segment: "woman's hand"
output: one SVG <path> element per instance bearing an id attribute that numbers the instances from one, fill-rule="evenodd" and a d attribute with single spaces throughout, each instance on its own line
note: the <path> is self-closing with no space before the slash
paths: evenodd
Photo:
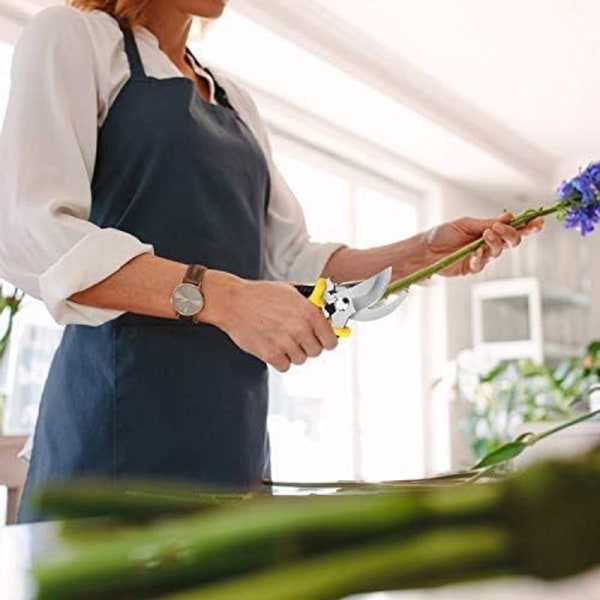
<path id="1" fill-rule="evenodd" d="M 310 357 L 317 357 L 324 349 L 331 350 L 337 346 L 337 339 L 330 324 L 319 309 L 306 300 L 292 285 L 283 283 L 245 280 L 220 272 L 208 270 L 205 276 L 203 286 L 206 298 L 206 307 L 199 315 L 201 320 L 215 325 L 221 329 L 243 350 L 259 358 L 282 372 L 288 371 L 290 364 L 301 365 Z"/>
<path id="2" fill-rule="evenodd" d="M 523 237 L 539 230 L 543 227 L 543 218 L 536 218 L 522 228 L 516 229 L 508 225 L 514 217 L 509 213 L 503 213 L 500 217 L 493 219 L 462 218 L 445 223 L 430 230 L 425 234 L 427 253 L 430 258 L 427 262 L 432 263 L 482 236 L 486 244 L 470 256 L 440 272 L 441 275 L 450 276 L 473 274 L 480 272 L 491 260 L 500 256 L 505 248 L 512 248 L 518 246 L 521 242 Z"/>

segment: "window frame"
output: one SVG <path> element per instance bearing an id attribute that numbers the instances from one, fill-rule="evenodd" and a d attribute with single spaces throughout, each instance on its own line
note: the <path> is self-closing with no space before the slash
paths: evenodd
<path id="1" fill-rule="evenodd" d="M 401 197 L 403 203 L 411 204 L 417 211 L 418 230 L 422 230 L 427 220 L 427 208 L 429 204 L 427 194 L 401 181 L 395 180 L 384 173 L 379 173 L 373 165 L 360 165 L 331 151 L 327 146 L 323 147 L 307 139 L 302 139 L 297 132 L 283 130 L 277 127 L 270 131 L 269 135 L 275 155 L 280 152 L 294 159 L 313 164 L 347 180 L 351 191 L 351 227 L 353 238 L 356 234 L 356 201 L 357 192 L 360 187 L 366 187 L 391 197 Z M 422 393 L 420 412 L 420 420 L 423 425 L 422 447 L 418 451 L 422 454 L 419 458 L 424 467 L 424 474 L 430 470 L 428 445 L 429 441 L 427 434 L 430 430 L 429 421 L 431 417 L 428 402 L 427 391 L 429 387 L 431 367 L 428 363 L 427 341 L 431 333 L 426 317 L 431 304 L 422 294 L 419 329 L 422 341 L 422 347 L 420 386 Z M 355 349 L 352 354 L 352 362 L 353 392 L 351 401 L 352 415 L 352 474 L 354 479 L 363 479 L 362 464 L 361 425 L 360 417 L 361 403 L 358 380 L 358 353 Z M 342 148 L 345 144 L 358 142 L 351 133 L 337 140 Z"/>

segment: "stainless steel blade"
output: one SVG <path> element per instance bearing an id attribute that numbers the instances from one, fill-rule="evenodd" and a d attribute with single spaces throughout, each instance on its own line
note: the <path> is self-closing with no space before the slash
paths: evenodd
<path id="1" fill-rule="evenodd" d="M 391 280 L 392 272 L 392 268 L 388 267 L 377 274 L 350 288 L 345 291 L 346 295 L 351 299 L 354 307 L 357 312 L 364 310 L 377 302 L 381 299 Z"/>
<path id="2" fill-rule="evenodd" d="M 357 321 L 370 321 L 379 319 L 390 314 L 394 311 L 404 302 L 408 295 L 408 290 L 402 290 L 396 297 L 390 300 L 382 301 L 382 303 L 371 306 L 353 314 L 351 318 Z"/>

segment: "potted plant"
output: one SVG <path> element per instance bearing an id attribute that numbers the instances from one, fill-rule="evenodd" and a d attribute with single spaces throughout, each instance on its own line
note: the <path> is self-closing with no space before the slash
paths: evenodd
<path id="1" fill-rule="evenodd" d="M 462 374 L 457 377 L 457 390 L 462 400 L 466 402 L 467 410 L 461 427 L 468 437 L 474 457 L 477 461 L 496 448 L 521 435 L 528 433 L 537 434 L 552 427 L 553 423 L 573 419 L 587 410 L 598 408 L 590 400 L 589 390 L 600 381 L 600 341 L 596 340 L 589 344 L 583 357 L 565 358 L 555 365 L 537 364 L 530 360 L 515 360 L 503 361 L 479 373 Z M 560 432 L 550 440 L 544 440 L 526 454 L 526 460 L 531 461 L 549 454 L 561 454 L 580 451 L 600 439 L 600 424 L 591 420 Z"/>

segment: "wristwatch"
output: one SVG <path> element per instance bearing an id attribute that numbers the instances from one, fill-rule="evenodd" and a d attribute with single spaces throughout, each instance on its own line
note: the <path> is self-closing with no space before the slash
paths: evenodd
<path id="1" fill-rule="evenodd" d="M 179 319 L 188 321 L 197 322 L 197 315 L 203 309 L 205 302 L 201 289 L 204 275 L 207 269 L 204 265 L 193 264 L 188 267 L 183 280 L 180 284 L 176 286 L 171 295 L 171 303 Z"/>

